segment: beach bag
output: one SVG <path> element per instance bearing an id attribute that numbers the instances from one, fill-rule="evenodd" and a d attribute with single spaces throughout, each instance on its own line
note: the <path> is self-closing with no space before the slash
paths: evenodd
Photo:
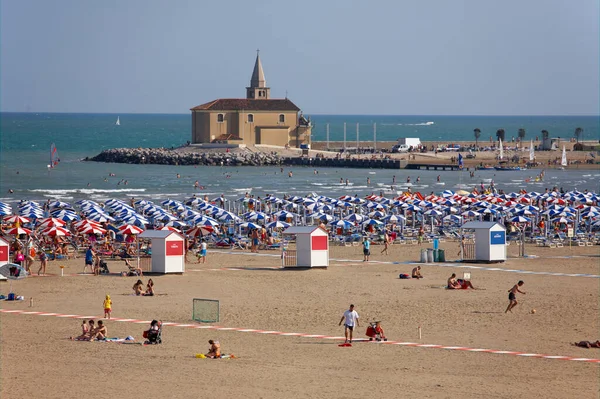
<path id="1" fill-rule="evenodd" d="M 409 279 L 412 277 L 407 274 L 400 274 L 399 277 L 401 279 Z"/>
<path id="2" fill-rule="evenodd" d="M 148 338 L 148 331 L 143 331 L 143 338 Z"/>
<path id="3" fill-rule="evenodd" d="M 20 262 L 24 261 L 25 259 L 24 255 L 21 253 L 17 255 L 16 260 Z"/>

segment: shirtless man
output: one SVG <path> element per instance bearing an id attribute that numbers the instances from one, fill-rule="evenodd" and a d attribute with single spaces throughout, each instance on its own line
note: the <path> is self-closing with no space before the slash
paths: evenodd
<path id="1" fill-rule="evenodd" d="M 106 325 L 105 327 L 102 320 L 98 321 L 98 325 L 97 328 L 92 331 L 90 336 L 89 341 L 93 341 L 95 339 L 101 340 L 106 339 L 107 335 L 107 330 Z"/>
<path id="2" fill-rule="evenodd" d="M 421 266 L 416 266 L 412 271 L 412 278 L 420 279 L 423 278 L 420 271 L 421 270 Z"/>
<path id="3" fill-rule="evenodd" d="M 525 295 L 526 293 L 522 291 L 519 290 L 519 286 L 520 287 L 525 283 L 522 281 L 520 281 L 512 287 L 508 292 L 509 292 L 509 304 L 505 312 L 506 313 L 509 311 L 513 312 L 512 311 L 512 310 L 518 303 L 516 299 L 516 294 L 517 292 Z"/>
<path id="4" fill-rule="evenodd" d="M 209 351 L 206 355 L 207 357 L 212 358 L 219 358 L 221 357 L 220 344 L 218 341 L 209 340 L 210 348 L 209 346 Z"/>

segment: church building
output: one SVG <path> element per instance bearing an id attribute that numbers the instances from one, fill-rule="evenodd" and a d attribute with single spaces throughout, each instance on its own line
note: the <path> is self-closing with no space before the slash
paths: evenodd
<path id="1" fill-rule="evenodd" d="M 191 108 L 192 116 L 192 144 L 209 143 L 241 144 L 250 145 L 259 144 L 266 145 L 298 147 L 311 142 L 311 125 L 310 120 L 306 119 L 295 104 L 288 99 L 271 99 L 270 90 L 267 86 L 259 54 L 256 59 L 249 87 L 246 87 L 246 98 L 228 99 L 219 99 Z"/>

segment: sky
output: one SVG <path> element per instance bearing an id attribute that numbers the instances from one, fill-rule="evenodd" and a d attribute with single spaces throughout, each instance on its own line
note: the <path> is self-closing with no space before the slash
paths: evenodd
<path id="1" fill-rule="evenodd" d="M 160 113 L 187 113 L 191 107 L 220 98 L 244 98 L 258 48 L 272 98 L 288 97 L 308 114 L 439 115 L 598 115 L 600 106 L 599 65 L 599 0 L 427 0 L 377 0 L 350 2 L 346 0 L 261 1 L 153 0 L 0 0 L 0 112 Z"/>

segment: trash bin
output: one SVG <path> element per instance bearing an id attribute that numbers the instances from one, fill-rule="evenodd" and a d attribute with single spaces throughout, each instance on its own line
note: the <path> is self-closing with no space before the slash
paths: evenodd
<path id="1" fill-rule="evenodd" d="M 433 260 L 435 263 L 439 262 L 439 250 L 437 249 L 433 249 Z"/>
<path id="2" fill-rule="evenodd" d="M 421 249 L 421 253 L 420 262 L 423 263 L 427 263 L 427 250 L 425 249 Z"/>
<path id="3" fill-rule="evenodd" d="M 433 251 L 435 251 L 431 248 L 428 248 L 430 249 L 427 249 L 427 263 L 432 263 L 434 262 L 434 258 Z"/>
<path id="4" fill-rule="evenodd" d="M 443 249 L 439 249 L 438 252 L 439 252 L 438 259 L 439 257 L 439 262 L 444 262 L 446 261 L 445 256 L 445 250 Z"/>
<path id="5" fill-rule="evenodd" d="M 433 241 L 433 249 L 435 250 L 439 249 L 439 239 L 435 238 Z"/>

